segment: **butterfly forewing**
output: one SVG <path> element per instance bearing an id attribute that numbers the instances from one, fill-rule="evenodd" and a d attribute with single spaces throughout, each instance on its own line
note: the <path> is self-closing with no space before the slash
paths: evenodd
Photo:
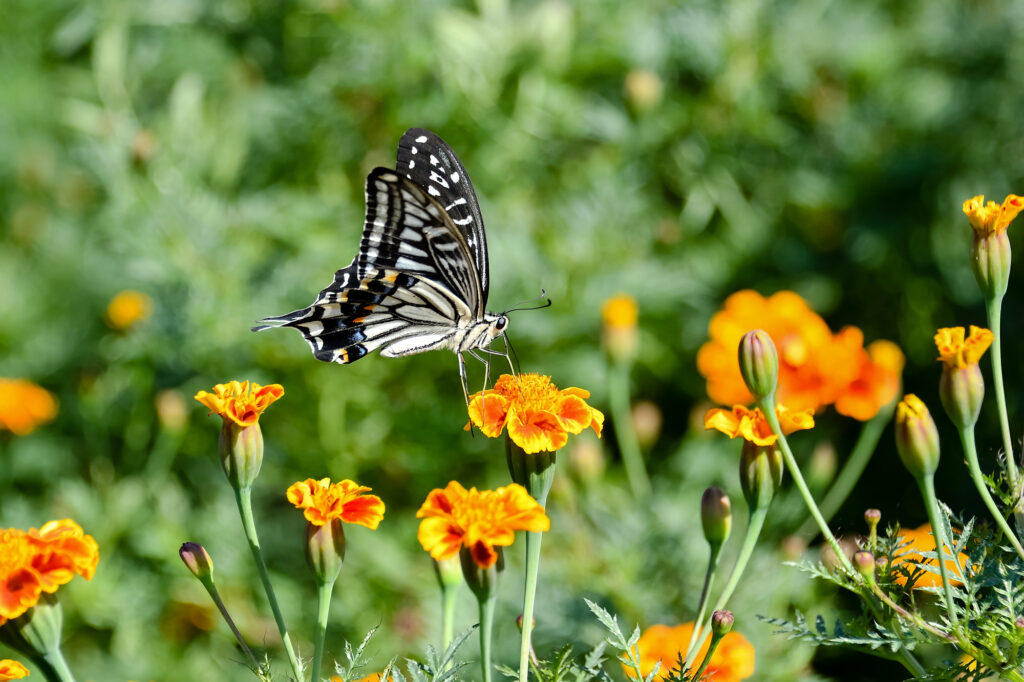
<path id="1" fill-rule="evenodd" d="M 425 190 L 442 206 L 465 239 L 471 253 L 479 283 L 480 295 L 478 314 L 482 314 L 486 305 L 489 288 L 489 272 L 487 247 L 483 221 L 477 199 L 470 179 L 458 157 L 448 144 L 435 134 L 422 128 L 412 128 L 403 135 L 398 146 L 397 170 Z"/>

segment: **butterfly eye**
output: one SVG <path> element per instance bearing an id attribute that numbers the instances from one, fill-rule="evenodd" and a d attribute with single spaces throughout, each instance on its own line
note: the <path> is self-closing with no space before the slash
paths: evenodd
<path id="1" fill-rule="evenodd" d="M 506 316 L 502 316 L 497 319 L 495 323 L 495 327 L 496 331 L 500 331 L 504 330 L 508 323 Z"/>

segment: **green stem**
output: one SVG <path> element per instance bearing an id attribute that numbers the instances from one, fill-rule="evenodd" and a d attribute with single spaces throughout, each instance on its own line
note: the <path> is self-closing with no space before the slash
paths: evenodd
<path id="1" fill-rule="evenodd" d="M 693 630 L 685 652 L 684 658 L 688 658 L 696 642 L 698 634 L 698 625 L 703 623 L 714 578 L 719 563 L 722 544 L 712 545 L 712 546 L 700 599 L 698 611 Z"/>
<path id="2" fill-rule="evenodd" d="M 935 540 L 938 565 L 947 605 L 947 613 L 953 626 L 957 626 L 959 622 L 952 594 L 952 590 L 946 567 L 946 562 L 943 556 L 943 548 L 948 549 L 951 555 L 953 546 L 950 539 L 946 537 L 944 530 L 945 525 L 940 521 L 939 510 L 934 485 L 934 474 L 926 474 L 917 480 L 924 500 Z M 952 561 L 956 562 L 958 558 L 954 557 Z"/>
<path id="3" fill-rule="evenodd" d="M 848 574 L 852 576 L 857 575 L 838 542 L 830 530 L 808 488 L 781 428 L 775 411 L 774 396 L 770 395 L 759 400 L 758 405 L 778 439 L 786 466 L 806 505 L 824 538 L 828 541 L 839 563 Z"/>
<path id="4" fill-rule="evenodd" d="M 768 510 L 766 505 L 764 508 L 755 508 L 750 511 L 748 524 L 742 546 L 725 588 L 717 601 L 713 611 L 723 609 L 738 585 L 752 554 L 761 533 Z M 699 646 L 693 646 L 694 642 L 703 642 L 706 632 L 707 623 L 703 623 L 703 618 L 698 618 L 695 622 L 694 630 L 695 635 L 691 637 L 691 644 L 688 649 L 685 661 L 684 670 L 689 668 L 699 650 Z"/>
<path id="5" fill-rule="evenodd" d="M 53 682 L 75 682 L 75 678 L 64 658 L 61 650 L 58 645 L 47 650 L 44 656 L 37 658 L 35 661 L 49 681 Z M 41 664 L 45 662 L 45 666 Z"/>
<path id="6" fill-rule="evenodd" d="M 318 582 L 317 593 L 318 591 L 317 625 L 315 636 L 315 642 L 311 681 L 320 682 L 323 656 L 331 598 L 335 581 L 331 580 Z"/>
<path id="7" fill-rule="evenodd" d="M 827 521 L 831 519 L 843 504 L 858 481 L 872 456 L 882 433 L 892 417 L 895 400 L 888 405 L 882 407 L 876 416 L 864 423 L 855 446 L 821 502 L 820 507 L 823 518 Z M 807 519 L 798 530 L 797 535 L 808 536 L 813 532 L 815 525 L 813 519 Z"/>
<path id="8" fill-rule="evenodd" d="M 539 571 L 540 552 L 543 532 L 528 532 L 526 536 L 526 572 L 519 674 L 519 682 L 527 682 L 528 678 L 534 608 Z M 541 506 L 546 506 L 546 502 L 554 477 L 555 465 L 553 453 L 550 465 L 539 472 L 531 471 L 528 475 L 528 491 Z"/>
<path id="9" fill-rule="evenodd" d="M 609 369 L 609 400 L 617 443 L 622 456 L 629 484 L 635 498 L 640 499 L 650 494 L 651 486 L 634 429 L 630 411 L 629 377 L 631 364 L 628 360 L 614 360 Z"/>
<path id="10" fill-rule="evenodd" d="M 235 492 L 236 501 L 240 514 L 245 534 L 261 580 L 270 605 L 290 663 L 294 677 L 299 681 L 304 679 L 301 666 L 297 658 L 290 638 L 271 583 L 269 573 L 262 555 L 253 517 L 251 503 L 251 487 L 236 487 L 232 486 Z"/>
<path id="11" fill-rule="evenodd" d="M 991 495 L 986 484 L 980 466 L 974 438 L 974 428 L 971 426 L 960 430 L 959 433 L 965 456 L 965 461 L 968 466 L 974 484 L 990 513 L 1003 533 L 1022 559 L 1024 559 L 1024 548 L 1008 524 Z"/>
<path id="12" fill-rule="evenodd" d="M 212 573 L 198 576 L 201 583 L 205 588 L 249 660 L 254 672 L 259 670 L 259 665 L 240 632 L 233 621 L 223 601 L 220 596 L 212 577 Z"/>
<path id="13" fill-rule="evenodd" d="M 699 669 L 695 675 L 691 677 L 692 680 L 699 681 L 707 668 L 719 644 L 724 636 L 722 635 L 717 635 L 712 637 L 712 640 L 707 653 L 704 658 Z"/>
<path id="14" fill-rule="evenodd" d="M 457 593 L 457 585 L 453 586 L 444 585 L 442 589 L 442 618 L 443 646 L 442 651 L 446 651 L 451 644 L 453 637 L 454 615 Z"/>
<path id="15" fill-rule="evenodd" d="M 1017 527 L 1024 533 L 1024 493 L 1013 453 L 1013 446 L 1006 404 L 1001 361 L 1001 295 L 987 301 L 987 313 L 990 330 L 994 336 L 990 351 L 992 362 L 993 383 L 1002 436 L 1004 455 L 1003 467 L 1011 492 L 1014 496 L 1013 511 Z"/>
<path id="16" fill-rule="evenodd" d="M 482 676 L 483 682 L 492 682 L 492 668 L 491 659 L 493 632 L 493 620 L 496 601 L 496 596 L 492 595 L 489 599 L 479 601 L 480 641 Z"/>

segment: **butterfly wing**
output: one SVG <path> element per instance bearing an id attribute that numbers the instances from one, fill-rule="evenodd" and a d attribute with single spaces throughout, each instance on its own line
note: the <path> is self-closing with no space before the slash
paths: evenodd
<path id="1" fill-rule="evenodd" d="M 423 189 L 443 207 L 464 238 L 470 250 L 480 285 L 479 307 L 474 309 L 478 318 L 483 316 L 489 289 L 489 270 L 486 238 L 482 216 L 472 183 L 462 164 L 451 147 L 433 132 L 420 128 L 411 128 L 403 135 L 399 143 L 397 157 L 397 170 Z"/>
<path id="2" fill-rule="evenodd" d="M 459 330 L 459 320 L 471 319 L 480 299 L 480 289 L 469 246 L 442 206 L 410 180 L 389 169 L 377 168 L 368 175 L 366 183 L 366 220 L 358 254 L 349 266 L 336 272 L 334 281 L 322 290 L 312 305 L 285 315 L 266 318 L 253 331 L 280 326 L 294 327 L 301 333 L 319 360 L 347 364 L 377 349 L 390 358 L 448 346 Z"/>

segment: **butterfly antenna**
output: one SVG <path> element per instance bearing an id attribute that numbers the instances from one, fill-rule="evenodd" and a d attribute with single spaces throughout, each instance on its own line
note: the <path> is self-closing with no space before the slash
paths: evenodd
<path id="1" fill-rule="evenodd" d="M 515 304 L 510 308 L 504 311 L 502 314 L 506 314 L 511 312 L 527 310 L 534 310 L 546 308 L 552 306 L 552 300 L 547 297 L 546 290 L 542 289 L 540 296 L 522 301 Z M 528 306 L 523 305 L 536 300 L 538 298 L 544 299 L 547 301 L 543 304 Z"/>
<path id="2" fill-rule="evenodd" d="M 521 368 L 517 353 L 516 352 L 510 338 L 506 332 L 504 335 L 506 346 L 506 351 L 505 356 L 508 361 L 513 371 L 513 374 L 517 375 L 521 372 Z"/>

